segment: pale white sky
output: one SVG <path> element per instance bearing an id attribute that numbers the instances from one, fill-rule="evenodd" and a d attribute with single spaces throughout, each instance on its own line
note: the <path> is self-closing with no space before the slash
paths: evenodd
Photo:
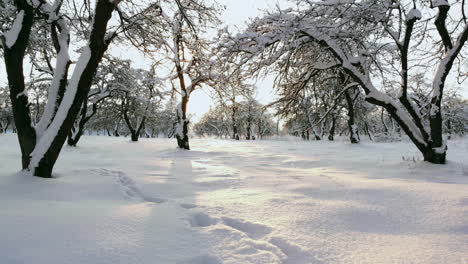
<path id="1" fill-rule="evenodd" d="M 287 5 L 287 0 L 218 0 L 219 3 L 226 6 L 226 9 L 221 18 L 233 31 L 235 27 L 242 28 L 248 20 L 261 14 L 262 10 L 274 8 L 277 4 L 281 6 Z M 193 121 L 196 122 L 200 119 L 203 114 L 207 112 L 214 103 L 209 95 L 211 91 L 207 90 L 198 90 L 193 92 L 189 105 L 189 112 L 193 117 Z M 264 104 L 268 103 L 274 100 L 275 97 L 273 87 L 273 78 L 269 77 L 264 80 L 258 80 L 256 84 L 258 88 L 256 96 L 257 100 Z M 0 85 L 6 85 L 6 76 L 3 61 L 0 65 Z M 120 54 L 124 57 L 128 57 L 128 51 L 114 51 L 112 53 L 117 56 Z M 464 84 L 464 87 L 462 93 L 465 97 L 468 97 L 468 84 Z"/>
<path id="2" fill-rule="evenodd" d="M 248 20 L 261 14 L 262 10 L 274 8 L 277 4 L 281 6 L 285 5 L 287 1 L 281 0 L 276 1 L 274 0 L 218 0 L 219 3 L 226 6 L 226 9 L 224 13 L 221 17 L 225 24 L 235 31 L 235 27 L 242 28 Z M 209 95 L 210 92 L 206 90 L 199 90 L 193 92 L 192 96 L 189 103 L 189 111 L 193 116 L 193 121 L 196 122 L 201 118 L 203 114 L 207 112 L 214 104 Z M 273 82 L 273 77 L 270 77 L 263 80 L 258 80 L 256 84 L 258 90 L 256 94 L 256 99 L 261 103 L 266 104 L 273 101 L 274 97 Z"/>

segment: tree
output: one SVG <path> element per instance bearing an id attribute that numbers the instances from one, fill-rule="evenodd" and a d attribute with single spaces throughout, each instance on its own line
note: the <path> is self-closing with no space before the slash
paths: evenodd
<path id="1" fill-rule="evenodd" d="M 103 103 L 105 99 L 110 98 L 113 92 L 121 88 L 120 84 L 115 81 L 116 78 L 112 75 L 118 75 L 120 74 L 119 70 L 124 62 L 114 58 L 106 58 L 105 62 L 100 65 L 95 76 L 94 75 L 93 83 L 88 94 L 81 107 L 80 111 L 68 136 L 67 144 L 70 146 L 76 146 L 84 132 L 85 126 L 97 113 L 99 105 Z M 88 110 L 91 109 L 91 112 Z"/>
<path id="2" fill-rule="evenodd" d="M 18 0 L 13 3 L 7 1 L 8 8 L 15 8 L 16 16 L 9 30 L 3 34 L 1 39 L 10 90 L 10 95 L 18 137 L 22 153 L 22 163 L 23 169 L 29 169 L 35 176 L 46 177 L 51 177 L 52 169 L 57 159 L 64 142 L 73 124 L 76 115 L 90 88 L 92 78 L 103 55 L 115 34 L 107 34 L 107 25 L 118 2 L 101 0 L 97 1 L 92 22 L 90 26 L 91 31 L 87 40 L 87 44 L 82 48 L 80 58 L 75 66 L 71 79 L 68 81 L 68 73 L 71 62 L 68 52 L 71 32 L 69 21 L 61 11 L 62 6 L 60 1 L 53 5 L 38 1 L 31 2 L 23 0 Z M 32 28 L 34 23 L 50 23 L 50 45 L 54 45 L 57 55 L 54 76 L 49 89 L 48 101 L 41 119 L 35 127 L 32 126 L 27 96 L 25 92 L 25 83 L 23 71 L 23 63 L 26 50 L 28 46 Z"/>
<path id="3" fill-rule="evenodd" d="M 464 135 L 468 129 L 468 101 L 463 99 L 460 95 L 455 92 L 450 93 L 450 90 L 443 103 L 442 108 L 444 111 L 444 129 L 448 134 L 447 138 L 450 139 L 452 138 L 453 134 Z"/>
<path id="4" fill-rule="evenodd" d="M 196 31 L 206 29 L 211 25 L 219 23 L 217 15 L 219 11 L 219 7 L 215 4 L 209 5 L 201 1 L 195 0 L 182 0 L 177 3 L 184 7 L 177 11 L 172 15 L 166 15 L 168 25 L 170 25 L 172 29 L 171 35 L 165 43 L 166 53 L 166 59 L 174 65 L 170 79 L 174 92 L 180 95 L 181 100 L 177 108 L 177 118 L 176 137 L 179 148 L 188 150 L 190 149 L 188 136 L 189 122 L 187 115 L 187 108 L 191 93 L 198 88 L 212 80 L 213 63 L 210 59 L 210 42 L 202 38 Z"/>
<path id="5" fill-rule="evenodd" d="M 383 107 L 398 124 L 424 156 L 424 160 L 438 164 L 445 164 L 447 147 L 442 137 L 442 126 L 443 122 L 441 106 L 446 81 L 468 37 L 468 27 L 463 16 L 456 15 L 450 16 L 452 7 L 462 11 L 464 2 L 450 4 L 446 1 L 432 1 L 429 7 L 426 1 L 378 1 L 374 0 L 358 1 L 320 1 L 314 2 L 299 0 L 296 9 L 281 10 L 267 14 L 252 21 L 245 32 L 234 37 L 228 36 L 224 42 L 227 53 L 231 52 L 248 54 L 239 59 L 241 63 L 246 63 L 254 57 L 262 59 L 264 64 L 274 62 L 289 56 L 295 56 L 301 48 L 313 46 L 315 50 L 323 51 L 310 58 L 304 57 L 302 62 L 309 69 L 320 70 L 338 65 L 364 92 L 367 102 Z M 429 115 L 423 116 L 413 99 L 409 82 L 410 73 L 428 72 L 430 68 L 420 65 L 433 65 L 434 71 L 432 78 L 432 93 L 429 99 Z M 399 79 L 398 96 L 386 92 L 391 80 Z M 435 41 L 429 31 L 438 33 L 440 40 Z M 431 17 L 433 10 L 438 10 L 437 15 Z M 422 14 L 429 17 L 422 21 Z M 415 57 L 410 60 L 410 52 Z M 377 86 L 381 80 L 383 85 Z"/>
<path id="6" fill-rule="evenodd" d="M 255 100 L 251 98 L 247 98 L 247 99 L 239 101 L 236 106 L 235 118 L 232 120 L 232 105 L 221 103 L 206 113 L 198 123 L 193 127 L 196 133 L 201 136 L 232 137 L 235 128 L 239 137 L 234 139 L 239 140 L 242 134 L 245 139 L 250 140 L 255 139 L 255 135 L 259 138 L 272 135 L 276 128 L 276 125 L 272 118 L 272 115 L 268 113 L 266 107 L 260 104 Z M 233 122 L 237 122 L 235 126 L 233 126 Z"/>
<path id="7" fill-rule="evenodd" d="M 248 76 L 244 75 L 239 72 L 229 76 L 225 75 L 229 70 L 230 63 L 221 63 L 217 66 L 218 71 L 216 75 L 217 79 L 216 86 L 214 90 L 216 99 L 220 105 L 220 111 L 215 111 L 222 115 L 227 114 L 230 118 L 231 131 L 232 139 L 240 140 L 239 131 L 240 120 L 239 119 L 240 106 L 239 102 L 244 97 L 250 97 L 253 93 L 255 87 L 247 83 Z"/>
<path id="8" fill-rule="evenodd" d="M 77 2 L 73 0 L 59 0 L 51 4 L 43 0 L 3 0 L 0 9 L 2 28 L 10 28 L 0 36 L 6 68 L 14 118 L 22 155 L 22 168 L 31 171 L 33 175 L 48 178 L 52 176 L 52 170 L 66 139 L 74 124 L 75 119 L 88 95 L 94 75 L 103 56 L 114 39 L 124 40 L 141 48 L 160 47 L 162 27 L 160 21 L 162 16 L 161 5 L 153 3 L 147 6 L 139 5 L 133 1 L 107 0 L 97 0 L 93 9 L 89 1 Z M 38 72 L 49 71 L 53 77 L 48 86 L 48 95 L 42 116 L 37 124 L 33 126 L 26 90 L 25 77 L 23 73 L 25 58 L 28 53 L 32 63 L 29 66 Z M 69 51 L 73 45 L 85 44 L 78 51 L 79 58 L 76 63 L 72 62 Z M 42 38 L 44 45 L 39 50 L 45 54 L 40 60 L 30 54 L 36 54 L 35 41 Z M 67 77 L 72 69 L 71 78 Z M 38 61 L 46 65 L 38 65 Z M 111 19 L 114 13 L 116 19 Z M 55 60 L 55 67 L 51 66 Z M 50 59 L 52 55 L 56 59 Z"/>
<path id="9" fill-rule="evenodd" d="M 163 98 L 163 93 L 158 89 L 161 85 L 161 81 L 156 76 L 155 70 L 156 66 L 154 64 L 151 71 L 137 70 L 130 68 L 130 64 L 123 68 L 127 72 L 124 74 L 119 74 L 114 82 L 117 82 L 125 88 L 119 90 L 122 114 L 126 125 L 130 133 L 132 142 L 137 142 L 145 126 L 147 118 L 155 113 L 155 112 Z"/>
<path id="10" fill-rule="evenodd" d="M 198 123 L 194 125 L 194 130 L 197 135 L 202 136 L 215 136 L 220 138 L 226 135 L 230 135 L 231 133 L 230 129 L 232 126 L 230 118 L 229 120 L 230 114 L 230 109 L 226 108 L 226 105 L 220 104 L 211 109 L 207 113 L 206 112 Z"/>
<path id="11" fill-rule="evenodd" d="M 2 133 L 6 133 L 8 129 L 12 123 L 13 115 L 10 102 L 9 103 L 8 95 L 8 91 L 6 87 L 0 87 L 0 134 Z"/>
<path id="12" fill-rule="evenodd" d="M 166 103 L 164 108 L 160 107 L 155 110 L 155 112 L 148 117 L 146 123 L 146 127 L 147 133 L 152 137 L 157 137 L 162 136 L 167 138 L 171 138 L 174 136 L 177 123 L 176 114 L 176 104 L 171 97 Z"/>

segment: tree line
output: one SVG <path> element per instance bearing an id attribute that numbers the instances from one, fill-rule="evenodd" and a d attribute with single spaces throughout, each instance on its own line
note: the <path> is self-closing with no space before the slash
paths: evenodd
<path id="1" fill-rule="evenodd" d="M 443 165 L 446 161 L 447 145 L 445 135 L 465 134 L 467 130 L 467 101 L 458 93 L 467 75 L 465 47 L 468 36 L 468 27 L 465 14 L 466 1 L 400 1 L 392 0 L 336 1 L 330 0 L 320 1 L 294 0 L 294 8 L 277 7 L 248 22 L 246 28 L 239 32 L 220 29 L 223 7 L 214 1 L 192 0 L 129 1 L 111 0 L 82 1 L 78 0 L 0 0 L 1 56 L 5 64 L 8 87 L 0 87 L 0 131 L 14 130 L 17 134 L 22 156 L 22 168 L 39 177 L 52 177 L 52 170 L 64 144 L 76 146 L 86 130 L 116 136 L 127 135 L 135 142 L 140 137 L 175 137 L 179 148 L 190 150 L 189 137 L 191 128 L 196 134 L 222 137 L 253 139 L 279 134 L 279 119 L 288 133 L 305 139 L 332 140 L 338 135 L 347 135 L 351 143 L 358 144 L 363 134 L 373 140 L 405 135 L 420 151 L 426 161 Z M 211 89 L 217 104 L 196 124 L 190 124 L 189 102 L 193 92 L 204 87 Z M 277 100 L 262 106 L 255 99 L 255 79 L 274 75 Z M 137 51 L 150 61 L 145 67 L 135 67 L 136 61 L 115 57 L 110 50 L 114 48 Z"/>

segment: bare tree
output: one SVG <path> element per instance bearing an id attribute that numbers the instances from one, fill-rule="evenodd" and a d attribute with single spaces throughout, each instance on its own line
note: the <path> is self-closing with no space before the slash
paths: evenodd
<path id="1" fill-rule="evenodd" d="M 468 37 L 468 27 L 463 16 L 448 14 L 452 8 L 458 8 L 454 12 L 460 13 L 465 6 L 464 1 L 450 4 L 446 1 L 432 1 L 429 7 L 426 1 L 378 1 L 374 0 L 358 1 L 321 1 L 314 2 L 299 0 L 296 9 L 281 10 L 267 14 L 262 18 L 254 19 L 244 33 L 233 37 L 228 34 L 223 42 L 226 53 L 243 54 L 237 61 L 240 65 L 254 61 L 257 65 L 270 65 L 296 56 L 310 72 L 305 77 L 315 73 L 311 70 L 321 70 L 339 66 L 364 92 L 368 102 L 382 107 L 386 110 L 422 153 L 426 161 L 438 164 L 445 164 L 447 147 L 442 137 L 442 120 L 441 104 L 444 93 L 445 82 L 457 59 L 462 59 L 459 55 Z M 429 101 L 429 115 L 421 115 L 422 110 L 415 102 L 409 82 L 411 72 L 417 74 L 421 71 L 428 72 L 431 68 L 435 69 L 432 77 L 432 91 Z M 302 56 L 300 49 L 313 46 L 315 51 L 322 51 L 309 56 Z M 398 94 L 389 92 L 388 86 L 395 85 L 394 79 L 399 79 Z M 434 34 L 438 34 L 440 40 L 434 40 Z M 428 15 L 427 19 L 422 20 L 422 14 Z M 417 57 L 410 60 L 410 53 Z M 438 14 L 430 16 L 435 12 L 430 9 L 437 10 Z"/>
<path id="2" fill-rule="evenodd" d="M 202 37 L 199 31 L 205 30 L 210 26 L 215 25 L 219 23 L 218 16 L 219 8 L 217 3 L 209 4 L 196 0 L 181 0 L 177 2 L 182 8 L 172 14 L 165 15 L 168 24 L 172 29 L 171 34 L 165 42 L 166 54 L 166 59 L 174 65 L 170 79 L 174 92 L 180 96 L 181 100 L 177 108 L 177 125 L 175 134 L 179 148 L 188 150 L 190 149 L 188 136 L 189 124 L 188 113 L 187 108 L 192 92 L 214 79 L 212 73 L 214 63 L 210 59 L 210 42 Z"/>
<path id="3" fill-rule="evenodd" d="M 0 36 L 7 73 L 14 118 L 22 155 L 22 169 L 31 171 L 33 175 L 47 178 L 52 177 L 52 170 L 64 143 L 75 122 L 75 118 L 82 108 L 83 102 L 87 99 L 94 75 L 103 56 L 113 39 L 125 40 L 141 48 L 160 47 L 161 23 L 156 23 L 161 20 L 161 6 L 152 2 L 149 6 L 136 5 L 134 1 L 106 0 L 97 0 L 93 8 L 90 1 L 58 0 L 51 4 L 44 0 L 4 0 L 0 6 L 2 28 L 10 28 Z M 28 100 L 24 70 L 25 57 L 28 53 L 32 63 L 31 68 L 39 72 L 49 72 L 52 76 L 48 90 L 48 95 L 42 116 L 35 126 L 33 124 Z M 79 57 L 77 61 L 73 62 L 69 52 L 73 45 L 85 44 L 78 49 Z M 39 48 L 34 44 L 39 34 L 41 34 L 43 46 Z M 39 58 L 30 54 L 36 54 L 39 49 L 43 55 Z M 117 19 L 111 19 L 114 13 Z"/>

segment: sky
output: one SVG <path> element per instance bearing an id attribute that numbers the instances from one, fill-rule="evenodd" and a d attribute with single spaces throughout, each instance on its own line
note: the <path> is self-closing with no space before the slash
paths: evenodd
<path id="1" fill-rule="evenodd" d="M 219 3 L 226 6 L 226 10 L 221 17 L 225 24 L 234 29 L 236 27 L 242 28 L 249 19 L 261 15 L 264 10 L 273 8 L 277 5 L 282 7 L 288 5 L 287 0 L 218 0 Z M 193 92 L 190 99 L 188 111 L 192 116 L 192 121 L 196 122 L 215 104 L 209 95 L 209 90 L 205 89 L 206 90 L 198 90 Z M 267 104 L 275 100 L 275 94 L 273 86 L 274 76 L 270 76 L 262 80 L 256 80 L 257 92 L 255 96 L 258 101 L 263 104 Z M 468 84 L 464 83 L 462 89 L 461 94 L 466 98 L 468 98 Z"/>
<path id="2" fill-rule="evenodd" d="M 243 28 L 245 24 L 251 18 L 261 15 L 264 10 L 273 8 L 277 5 L 283 6 L 287 5 L 287 0 L 217 0 L 220 4 L 225 5 L 226 9 L 221 18 L 225 24 L 235 31 L 235 27 Z M 197 122 L 210 108 L 214 106 L 214 103 L 210 96 L 211 92 L 208 87 L 193 92 L 189 103 L 188 110 L 193 122 Z M 255 80 L 257 88 L 255 96 L 258 101 L 263 104 L 269 103 L 275 100 L 275 95 L 273 85 L 274 76 L 270 76 L 265 79 L 259 80 Z M 6 85 L 6 80 L 4 64 L 0 62 L 0 85 Z M 463 84 L 462 94 L 468 99 L 468 84 Z M 124 57 L 129 57 L 128 52 L 129 51 L 122 50 L 118 51 L 112 51 Z"/>
<path id="3" fill-rule="evenodd" d="M 262 10 L 274 8 L 276 4 L 284 5 L 286 1 L 282 0 L 275 1 L 273 0 L 218 0 L 218 2 L 227 8 L 221 17 L 225 24 L 233 28 L 238 27 L 242 28 L 248 20 L 261 14 Z M 197 122 L 214 104 L 214 103 L 210 96 L 210 92 L 207 87 L 202 90 L 194 91 L 191 96 L 188 108 L 189 112 L 192 116 L 192 121 Z M 273 77 L 270 77 L 265 80 L 258 80 L 256 84 L 258 88 L 256 95 L 256 99 L 261 103 L 266 104 L 274 100 L 273 87 Z M 3 61 L 0 65 L 0 85 L 6 85 L 6 75 Z M 128 57 L 128 51 L 113 51 L 113 53 L 121 54 L 124 57 Z"/>
<path id="4" fill-rule="evenodd" d="M 285 6 L 288 2 L 285 0 L 217 0 L 218 3 L 227 7 L 221 17 L 223 23 L 225 23 L 219 27 L 222 28 L 228 26 L 232 32 L 236 32 L 237 28 L 242 29 L 249 20 L 262 14 L 264 10 L 275 8 L 276 5 Z M 199 89 L 192 92 L 188 106 L 188 111 L 192 122 L 198 122 L 206 112 L 210 111 L 210 108 L 215 106 L 215 102 L 210 95 L 213 94 L 207 86 L 202 89 Z M 252 80 L 255 84 L 257 88 L 255 99 L 263 104 L 267 104 L 275 100 L 274 87 L 273 89 L 274 76 L 270 76 L 259 80 Z M 141 58 L 139 63 L 137 60 L 133 65 L 136 67 L 146 68 L 148 63 L 144 61 L 145 59 L 138 54 L 124 50 L 114 49 L 110 52 L 115 56 L 119 56 L 125 59 Z"/>
<path id="5" fill-rule="evenodd" d="M 261 15 L 264 10 L 273 8 L 277 5 L 284 6 L 286 1 L 282 0 L 278 1 L 268 0 L 218 0 L 219 3 L 226 6 L 226 10 L 222 15 L 222 19 L 228 27 L 235 29 L 235 27 L 242 28 L 249 19 Z M 203 90 L 194 91 L 189 102 L 189 111 L 192 115 L 192 120 L 195 122 L 199 120 L 214 104 L 213 100 L 209 97 L 209 92 L 206 88 Z M 256 80 L 257 91 L 255 97 L 260 103 L 265 104 L 272 102 L 275 98 L 273 86 L 273 76 L 271 76 L 261 80 Z"/>

